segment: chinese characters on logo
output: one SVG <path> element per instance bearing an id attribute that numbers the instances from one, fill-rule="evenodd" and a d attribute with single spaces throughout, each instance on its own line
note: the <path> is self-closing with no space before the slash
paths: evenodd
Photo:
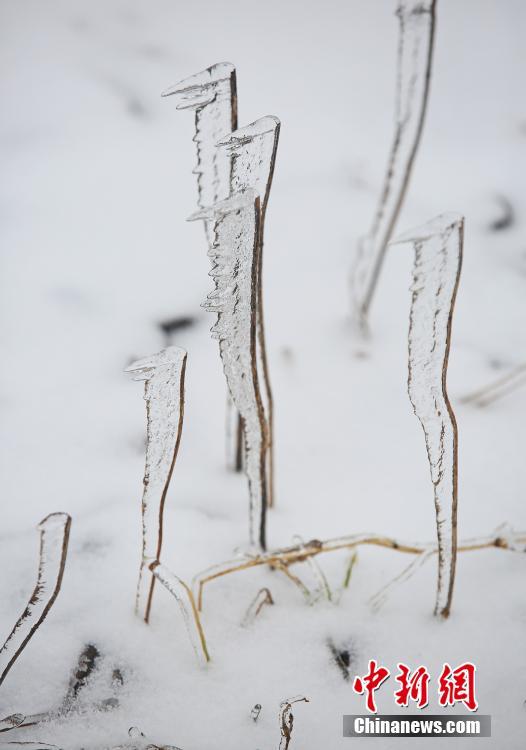
<path id="1" fill-rule="evenodd" d="M 446 662 L 437 681 L 439 705 L 444 707 L 462 703 L 471 711 L 477 710 L 478 704 L 475 695 L 475 667 L 471 662 L 466 662 L 454 669 Z M 398 662 L 398 670 L 395 679 L 399 686 L 394 695 L 396 705 L 407 707 L 411 701 L 420 709 L 428 705 L 429 699 L 429 692 L 430 674 L 424 666 L 420 666 L 413 671 L 406 665 Z M 383 666 L 379 666 L 375 660 L 370 660 L 367 674 L 355 677 L 353 684 L 353 690 L 360 695 L 365 695 L 367 710 L 372 713 L 377 713 L 375 693 L 390 676 L 389 670 Z"/>

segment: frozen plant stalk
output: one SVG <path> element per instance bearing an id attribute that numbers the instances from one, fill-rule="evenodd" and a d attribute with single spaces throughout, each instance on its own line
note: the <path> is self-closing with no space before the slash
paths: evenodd
<path id="1" fill-rule="evenodd" d="M 60 590 L 66 561 L 71 521 L 70 515 L 64 513 L 52 513 L 42 520 L 38 527 L 40 534 L 40 549 L 37 582 L 35 588 L 27 606 L 0 651 L 0 686 L 16 660 L 47 615 L 53 605 Z"/>
<path id="2" fill-rule="evenodd" d="M 231 194 L 251 188 L 261 197 L 257 279 L 257 298 L 256 302 L 258 369 L 262 390 L 267 427 L 268 447 L 268 505 L 273 506 L 273 400 L 266 350 L 263 305 L 262 266 L 263 262 L 263 242 L 265 215 L 273 176 L 280 129 L 280 120 L 273 116 L 266 116 L 222 138 L 217 145 L 227 150 L 232 159 L 231 186 Z M 234 444 L 233 455 L 240 455 L 240 446 Z M 234 430 L 233 433 L 239 441 L 241 430 Z"/>
<path id="3" fill-rule="evenodd" d="M 184 383 L 187 353 L 182 349 L 174 346 L 163 350 L 156 355 L 136 361 L 126 369 L 137 381 L 145 381 L 144 397 L 147 410 L 147 440 L 143 495 L 142 500 L 142 521 L 143 531 L 142 554 L 136 600 L 136 611 L 148 622 L 151 608 L 155 579 L 147 567 L 160 558 L 163 534 L 163 516 L 165 500 L 177 455 L 182 433 L 184 410 Z"/>
<path id="4" fill-rule="evenodd" d="M 408 391 L 413 408 L 423 427 L 434 490 L 438 546 L 438 579 L 435 614 L 445 618 L 449 615 L 453 591 L 457 550 L 458 438 L 457 424 L 447 393 L 446 381 L 451 335 L 452 318 L 461 269 L 463 245 L 463 217 L 457 214 L 442 214 L 419 229 L 410 231 L 397 239 L 395 243 L 412 242 L 415 251 L 409 333 L 409 360 Z"/>
<path id="5" fill-rule="evenodd" d="M 203 209 L 229 197 L 230 191 L 231 167 L 231 156 L 224 150 L 218 149 L 216 145 L 221 137 L 237 128 L 237 99 L 235 67 L 230 63 L 223 62 L 214 65 L 198 73 L 187 78 L 163 92 L 162 97 L 175 96 L 178 110 L 187 109 L 195 111 L 195 130 L 194 141 L 197 147 L 197 164 L 194 170 L 198 180 L 198 206 Z M 214 241 L 209 224 L 205 222 L 205 227 L 209 245 Z"/>
<path id="6" fill-rule="evenodd" d="M 436 0 L 400 0 L 397 11 L 400 26 L 398 49 L 396 99 L 395 130 L 382 191 L 372 226 L 368 234 L 359 241 L 358 253 L 352 275 L 352 291 L 354 312 L 362 328 L 366 329 L 369 310 L 380 273 L 386 250 L 402 206 L 423 128 L 428 98 L 433 50 Z"/>
<path id="7" fill-rule="evenodd" d="M 212 263 L 211 275 L 215 286 L 203 306 L 208 311 L 217 314 L 217 321 L 210 331 L 218 339 L 225 377 L 234 405 L 241 416 L 244 436 L 245 467 L 249 488 L 249 538 L 251 544 L 258 544 L 264 550 L 266 546 L 267 475 L 266 470 L 267 444 L 266 423 L 257 370 L 257 344 L 256 337 L 258 253 L 259 249 L 260 203 L 258 195 L 252 189 L 238 193 L 208 209 L 197 213 L 190 218 L 213 221 L 214 241 L 209 253 Z"/>
<path id="8" fill-rule="evenodd" d="M 195 130 L 194 141 L 197 147 L 197 164 L 194 171 L 198 179 L 198 196 L 197 205 L 201 208 L 205 208 L 229 197 L 231 192 L 232 160 L 231 155 L 224 149 L 217 149 L 217 143 L 221 137 L 237 128 L 237 91 L 235 67 L 230 63 L 218 63 L 186 79 L 166 90 L 161 96 L 174 96 L 177 103 L 177 109 L 189 109 L 195 111 Z M 238 415 L 233 413 L 230 398 L 227 402 L 228 427 L 227 432 L 227 464 L 237 470 L 241 470 L 241 439 L 242 431 Z M 213 241 L 213 232 L 209 222 L 205 222 L 205 230 L 209 247 Z"/>

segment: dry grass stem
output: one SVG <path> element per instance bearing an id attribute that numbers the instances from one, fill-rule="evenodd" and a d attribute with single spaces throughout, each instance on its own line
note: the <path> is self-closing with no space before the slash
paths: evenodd
<path id="1" fill-rule="evenodd" d="M 233 560 L 212 566 L 193 577 L 196 594 L 198 610 L 202 611 L 204 588 L 207 584 L 224 576 L 262 566 L 267 566 L 281 570 L 287 570 L 288 575 L 292 575 L 288 569 L 290 565 L 304 562 L 309 558 L 320 554 L 355 548 L 365 545 L 381 547 L 406 554 L 419 555 L 432 549 L 437 553 L 437 545 L 405 542 L 388 537 L 371 534 L 360 534 L 321 541 L 316 539 L 306 543 L 263 553 L 259 555 Z M 464 552 L 495 548 L 519 552 L 526 552 L 526 532 L 514 532 L 509 530 L 505 533 L 461 541 L 458 546 L 458 552 Z M 307 587 L 300 586 L 304 594 Z M 307 589 L 307 597 L 311 594 Z"/>

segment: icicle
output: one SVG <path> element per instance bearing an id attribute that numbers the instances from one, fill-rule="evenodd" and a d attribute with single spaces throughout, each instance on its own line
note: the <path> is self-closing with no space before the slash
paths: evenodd
<path id="1" fill-rule="evenodd" d="M 266 451 L 267 441 L 266 424 L 257 371 L 256 330 L 258 243 L 260 212 L 259 197 L 253 190 L 247 190 L 194 215 L 191 219 L 213 220 L 215 240 L 209 253 L 212 263 L 211 275 L 216 287 L 208 296 L 204 309 L 217 314 L 217 321 L 211 330 L 214 337 L 218 339 L 224 372 L 231 396 L 243 422 L 245 458 L 245 469 L 249 486 L 249 536 L 251 544 L 257 544 L 264 549 L 266 545 L 265 530 L 267 500 Z"/>
<path id="2" fill-rule="evenodd" d="M 53 605 L 60 590 L 66 561 L 71 519 L 66 513 L 52 513 L 42 520 L 38 527 L 40 534 L 40 550 L 37 583 L 27 606 L 0 651 L 0 686 L 16 660 L 47 615 Z"/>
<path id="3" fill-rule="evenodd" d="M 232 158 L 231 194 L 251 188 L 261 197 L 260 209 L 259 254 L 257 285 L 257 320 L 258 370 L 263 388 L 265 416 L 267 421 L 268 451 L 268 505 L 273 506 L 273 401 L 265 341 L 262 276 L 264 224 L 267 205 L 272 182 L 280 130 L 280 120 L 273 116 L 266 116 L 222 138 L 217 145 L 226 150 Z M 230 455 L 236 457 L 239 453 L 239 444 L 240 431 L 230 428 L 229 432 L 236 438 L 230 449 Z M 230 463 L 239 464 L 232 459 Z"/>
<path id="4" fill-rule="evenodd" d="M 237 128 L 237 108 L 236 69 L 231 63 L 223 62 L 214 65 L 201 72 L 189 77 L 163 92 L 162 97 L 175 95 L 178 109 L 189 109 L 195 111 L 195 130 L 194 141 L 197 146 L 197 165 L 194 171 L 198 179 L 198 206 L 204 208 L 228 197 L 230 193 L 231 157 L 225 150 L 216 148 L 217 141 L 226 134 Z M 213 242 L 211 228 L 207 222 L 205 226 L 209 245 Z"/>
<path id="5" fill-rule="evenodd" d="M 435 10 L 436 0 L 400 0 L 397 12 L 400 24 L 397 71 L 395 132 L 381 196 L 370 232 L 360 240 L 355 264 L 352 274 L 353 307 L 360 325 L 366 329 L 369 309 L 379 276 L 387 247 L 396 223 L 406 192 L 423 127 L 428 97 L 431 72 L 435 23 Z"/>
<path id="6" fill-rule="evenodd" d="M 148 623 L 155 581 L 145 570 L 149 564 L 159 559 L 162 545 L 164 504 L 180 443 L 184 412 L 184 383 L 187 353 L 182 349 L 174 346 L 163 350 L 154 356 L 137 361 L 125 369 L 138 381 L 145 381 L 144 397 L 147 408 L 147 440 L 142 509 L 143 534 L 142 555 L 136 599 L 136 610 Z"/>
<path id="7" fill-rule="evenodd" d="M 452 317 L 461 268 L 463 243 L 463 217 L 457 214 L 443 214 L 420 228 L 407 232 L 393 243 L 412 242 L 415 251 L 409 333 L 409 365 L 408 388 L 410 400 L 424 430 L 434 492 L 437 524 L 438 550 L 438 581 L 435 614 L 447 617 L 450 611 L 454 581 L 457 546 L 457 501 L 458 435 L 455 417 L 448 398 L 446 383 L 451 333 Z"/>

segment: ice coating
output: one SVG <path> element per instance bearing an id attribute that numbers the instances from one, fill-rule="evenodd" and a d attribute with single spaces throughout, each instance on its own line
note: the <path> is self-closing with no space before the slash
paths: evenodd
<path id="1" fill-rule="evenodd" d="M 415 250 L 409 332 L 409 358 L 408 391 L 415 414 L 421 422 L 424 431 L 434 493 L 437 527 L 438 551 L 438 580 L 435 614 L 445 617 L 449 615 L 453 590 L 457 548 L 457 505 L 458 435 L 455 417 L 448 398 L 446 382 L 453 312 L 461 268 L 463 243 L 463 217 L 457 214 L 443 214 L 423 227 L 403 235 L 396 242 L 412 242 Z"/>
<path id="2" fill-rule="evenodd" d="M 362 326 L 366 326 L 369 309 L 376 286 L 387 247 L 396 223 L 405 195 L 423 127 L 428 97 L 432 62 L 436 0 L 401 0 L 398 5 L 397 14 L 400 24 L 397 67 L 395 130 L 380 200 L 369 233 L 359 240 L 358 251 L 351 279 L 354 312 Z"/>
<path id="3" fill-rule="evenodd" d="M 186 628 L 188 635 L 195 653 L 200 663 L 207 663 L 210 659 L 206 642 L 192 592 L 186 584 L 166 567 L 162 563 L 153 562 L 150 567 L 154 576 L 169 592 L 176 600 L 179 606 Z"/>
<path id="4" fill-rule="evenodd" d="M 6 732 L 19 726 L 24 722 L 25 716 L 22 714 L 17 713 L 6 717 L 0 720 L 0 732 Z"/>
<path id="5" fill-rule="evenodd" d="M 182 432 L 184 409 L 184 382 L 187 353 L 181 347 L 172 346 L 150 357 L 136 361 L 125 370 L 136 380 L 145 380 L 144 397 L 147 409 L 147 440 L 142 508 L 142 520 L 143 532 L 142 555 L 136 601 L 136 610 L 148 622 L 155 581 L 145 570 L 150 563 L 159 559 L 162 545 L 164 503 L 176 459 Z"/>
<path id="6" fill-rule="evenodd" d="M 223 136 L 217 143 L 220 150 L 225 151 L 232 156 L 232 166 L 231 193 L 249 189 L 255 190 L 261 198 L 261 212 L 264 217 L 271 186 L 280 131 L 280 120 L 274 116 L 265 116 L 248 125 Z"/>
<path id="7" fill-rule="evenodd" d="M 218 149 L 216 143 L 222 136 L 237 128 L 236 68 L 230 63 L 218 63 L 186 79 L 163 92 L 162 96 L 175 96 L 178 109 L 191 109 L 195 111 L 195 130 L 194 141 L 197 147 L 197 164 L 194 170 L 198 180 L 198 196 L 197 205 L 202 208 L 212 205 L 221 200 L 228 198 L 230 193 L 231 157 L 225 149 Z M 205 226 L 209 245 L 213 240 L 210 227 L 207 222 Z"/>
<path id="8" fill-rule="evenodd" d="M 277 117 L 268 115 L 223 137 L 218 143 L 219 147 L 228 151 L 232 158 L 231 193 L 249 189 L 255 190 L 261 198 L 260 211 L 259 252 L 257 288 L 257 335 L 258 369 L 260 381 L 263 385 L 264 407 L 267 424 L 269 477 L 268 482 L 269 505 L 272 505 L 273 485 L 272 469 L 273 461 L 272 451 L 273 441 L 273 399 L 266 350 L 262 290 L 263 241 L 265 214 L 272 182 L 281 123 Z M 236 437 L 236 430 L 231 430 Z M 233 455 L 237 452 L 234 446 Z"/>
<path id="9" fill-rule="evenodd" d="M 36 586 L 25 610 L 18 620 L 9 636 L 0 650 L 0 686 L 12 666 L 48 613 L 54 602 L 60 590 L 66 561 L 71 519 L 67 513 L 52 513 L 42 520 L 38 527 L 40 534 L 40 546 L 38 572 Z"/>
<path id="10" fill-rule="evenodd" d="M 213 337 L 218 339 L 224 372 L 233 402 L 242 419 L 244 436 L 245 468 L 249 486 L 249 536 L 251 544 L 257 544 L 264 549 L 266 545 L 265 528 L 267 499 L 266 478 L 266 425 L 257 369 L 256 334 L 256 313 L 260 210 L 259 197 L 252 189 L 235 194 L 230 198 L 194 215 L 191 219 L 214 220 L 214 242 L 209 251 L 212 267 L 210 274 L 216 284 L 203 306 L 207 311 L 217 314 L 217 321 L 211 330 Z"/>

